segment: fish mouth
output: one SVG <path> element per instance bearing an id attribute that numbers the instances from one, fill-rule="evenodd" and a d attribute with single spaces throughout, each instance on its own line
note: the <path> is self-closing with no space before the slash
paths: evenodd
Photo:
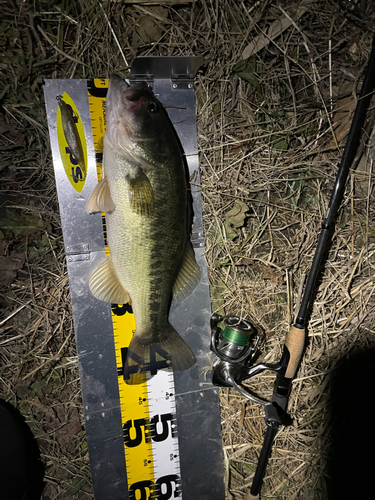
<path id="1" fill-rule="evenodd" d="M 111 91 L 115 92 L 125 90 L 129 88 L 129 84 L 123 79 L 119 76 L 115 74 L 114 74 L 110 76 L 108 92 L 112 92 Z"/>
<path id="2" fill-rule="evenodd" d="M 115 149 L 122 150 L 129 149 L 129 141 L 134 145 L 141 141 L 150 141 L 148 132 L 143 130 L 143 125 L 142 110 L 150 92 L 150 90 L 146 82 L 141 82 L 131 85 L 117 75 L 111 75 L 109 82 L 106 104 L 107 137 L 110 141 Z"/>
<path id="3" fill-rule="evenodd" d="M 144 95 L 150 91 L 146 82 L 140 82 L 138 83 L 133 85 L 126 89 L 125 93 L 125 97 L 130 101 L 137 101 Z"/>
<path id="4" fill-rule="evenodd" d="M 135 84 L 130 86 L 127 82 L 117 75 L 113 74 L 110 78 L 109 83 L 108 94 L 112 95 L 117 93 L 123 96 L 129 101 L 133 102 L 138 100 L 144 95 L 150 91 L 146 82 L 139 82 Z"/>

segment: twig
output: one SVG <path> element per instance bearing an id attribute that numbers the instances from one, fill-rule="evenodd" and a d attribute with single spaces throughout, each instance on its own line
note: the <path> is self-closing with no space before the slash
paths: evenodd
<path id="1" fill-rule="evenodd" d="M 23 305 L 18 308 L 14 311 L 8 316 L 0 322 L 0 326 L 3 326 L 5 323 L 19 312 L 31 302 L 31 300 L 30 300 Z"/>
<path id="2" fill-rule="evenodd" d="M 129 67 L 129 65 L 126 58 L 124 53 L 122 49 L 118 39 L 112 27 L 108 17 L 105 11 L 101 2 L 99 4 L 106 20 L 110 30 L 122 57 L 124 61 L 126 66 Z"/>
<path id="3" fill-rule="evenodd" d="M 41 27 L 38 24 L 37 28 L 42 35 L 49 44 L 59 53 L 68 59 L 76 63 L 84 66 L 88 68 L 90 67 L 90 66 L 83 62 L 67 54 L 58 47 L 48 36 Z"/>

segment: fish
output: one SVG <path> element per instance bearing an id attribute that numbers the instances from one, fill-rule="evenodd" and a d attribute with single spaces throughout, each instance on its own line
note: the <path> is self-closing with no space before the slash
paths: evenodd
<path id="1" fill-rule="evenodd" d="M 117 75 L 111 75 L 109 82 L 106 104 L 106 130 L 103 143 L 103 177 L 94 189 L 87 206 L 87 213 L 105 212 L 108 245 L 110 254 L 93 273 L 89 280 L 90 291 L 98 300 L 118 304 L 131 303 L 136 325 L 128 350 L 125 373 L 128 384 L 138 384 L 156 373 L 155 367 L 167 368 L 171 365 L 174 371 L 185 371 L 197 362 L 194 353 L 169 322 L 169 311 L 171 299 L 181 301 L 193 291 L 200 281 L 200 271 L 189 237 L 189 205 L 187 172 L 180 142 L 166 111 L 145 82 L 140 82 L 130 86 Z"/>
<path id="2" fill-rule="evenodd" d="M 62 96 L 57 96 L 58 104 L 61 114 L 61 119 L 64 136 L 65 138 L 71 153 L 72 153 L 79 165 L 81 169 L 82 175 L 81 181 L 84 181 L 86 178 L 86 167 L 82 143 L 80 139 L 78 130 L 70 109 L 68 105 L 62 98 Z"/>

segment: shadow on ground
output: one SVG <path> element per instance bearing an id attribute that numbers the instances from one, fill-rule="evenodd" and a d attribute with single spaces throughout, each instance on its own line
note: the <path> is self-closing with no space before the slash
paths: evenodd
<path id="1" fill-rule="evenodd" d="M 326 471 L 326 480 L 328 496 L 328 500 L 343 500 L 357 498 L 375 498 L 374 478 L 375 472 L 375 430 L 374 426 L 375 414 L 375 347 L 365 350 L 355 351 L 339 360 L 335 368 L 331 381 L 330 414 L 330 421 L 331 445 L 329 450 Z"/>
<path id="2" fill-rule="evenodd" d="M 43 487 L 43 478 L 44 468 L 40 458 L 39 448 L 33 434 L 20 413 L 8 403 L 0 399 L 0 498 L 7 500 L 40 500 Z"/>

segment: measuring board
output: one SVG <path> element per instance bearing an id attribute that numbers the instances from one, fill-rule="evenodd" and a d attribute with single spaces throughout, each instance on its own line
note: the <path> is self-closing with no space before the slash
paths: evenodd
<path id="1" fill-rule="evenodd" d="M 67 260 L 88 446 L 95 500 L 166 500 L 174 498 L 188 500 L 224 500 L 223 463 L 218 391 L 204 375 L 210 365 L 209 357 L 210 333 L 209 320 L 211 315 L 202 217 L 193 80 L 202 58 L 186 57 L 142 57 L 134 59 L 129 82 L 146 81 L 164 104 L 178 107 L 166 109 L 183 146 L 189 170 L 194 214 L 192 240 L 197 262 L 201 269 L 201 282 L 192 294 L 180 303 L 172 303 L 169 320 L 196 355 L 197 363 L 184 373 L 158 369 L 155 376 L 143 384 L 132 386 L 126 384 L 123 376 L 124 360 L 135 326 L 131 305 L 107 304 L 94 298 L 88 288 L 89 277 L 108 252 L 105 242 L 105 219 L 101 214 L 88 215 L 85 209 L 92 192 L 100 177 L 105 127 L 105 102 L 108 80 L 46 80 L 44 88 L 48 122 Z M 68 147 L 63 131 L 57 96 L 68 105 L 76 123 L 84 151 L 84 165 L 78 164 Z"/>

